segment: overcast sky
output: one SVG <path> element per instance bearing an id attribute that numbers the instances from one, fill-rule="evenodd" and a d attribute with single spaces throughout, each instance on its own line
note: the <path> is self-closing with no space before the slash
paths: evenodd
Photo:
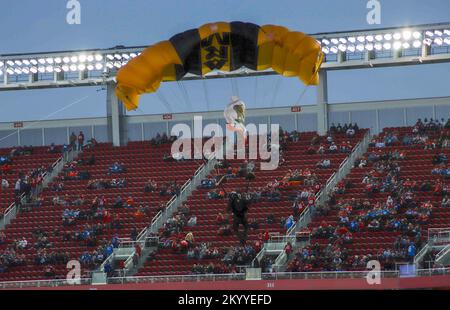
<path id="1" fill-rule="evenodd" d="M 297 0 L 136 0 L 81 0 L 82 25 L 67 25 L 66 20 L 66 0 L 2 0 L 2 17 L 0 21 L 0 54 L 39 52 L 79 49 L 107 48 L 119 45 L 133 46 L 138 45 L 149 45 L 191 28 L 195 28 L 207 22 L 240 20 L 260 24 L 279 24 L 295 30 L 311 33 L 376 28 L 366 23 L 366 0 L 317 0 L 313 1 Z M 450 96 L 450 66 L 446 64 L 385 69 L 357 70 L 330 73 L 329 80 L 330 102 L 340 102 L 443 96 Z M 97 87 L 67 89 L 8 92 L 0 92 L 0 121 L 39 120 L 87 95 L 85 100 L 53 116 L 58 119 L 65 118 L 105 116 L 105 92 Z M 429 23 L 450 22 L 450 0 L 382 0 L 382 24 L 377 27 L 404 26 Z M 237 79 L 239 94 L 250 107 L 289 106 L 295 103 L 304 86 L 296 79 L 274 77 Z M 205 82 L 185 82 L 194 111 L 206 111 L 208 106 L 205 96 L 205 86 L 210 110 L 221 110 L 228 101 L 232 91 L 230 79 Z M 183 101 L 176 83 L 168 83 L 161 88 L 162 93 L 170 102 L 174 112 L 189 111 L 188 107 Z M 143 96 L 141 109 L 133 114 L 167 113 L 168 111 L 155 95 Z M 311 86 L 300 104 L 315 104 L 315 89 Z M 279 79 L 279 91 L 273 91 Z"/>

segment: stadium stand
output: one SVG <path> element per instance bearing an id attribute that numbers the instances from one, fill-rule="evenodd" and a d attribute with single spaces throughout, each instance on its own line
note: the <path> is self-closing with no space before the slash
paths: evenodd
<path id="1" fill-rule="evenodd" d="M 351 150 L 365 134 L 367 130 L 359 130 L 356 135 L 350 138 L 344 133 L 331 135 L 333 142 L 325 137 L 320 137 L 315 133 L 302 133 L 296 138 L 295 132 L 285 137 L 284 162 L 279 169 L 272 171 L 255 170 L 255 179 L 249 183 L 250 193 L 255 197 L 262 193 L 262 197 L 251 205 L 248 215 L 248 220 L 251 226 L 245 246 L 241 245 L 235 233 L 225 223 L 231 224 L 227 210 L 227 201 L 223 194 L 235 191 L 245 192 L 248 183 L 244 177 L 235 177 L 225 178 L 223 185 L 208 189 L 200 188 L 193 193 L 186 203 L 187 214 L 183 215 L 181 209 L 171 222 L 183 222 L 181 229 L 167 229 L 173 225 L 168 223 L 160 232 L 160 248 L 156 254 L 151 256 L 136 276 L 177 275 L 195 273 L 228 273 L 236 270 L 236 266 L 249 265 L 269 234 L 286 234 L 286 220 L 291 216 L 298 216 L 308 204 L 308 200 L 314 201 L 314 195 L 318 192 L 347 156 L 347 152 Z M 230 172 L 238 175 L 244 161 L 231 160 L 229 169 L 218 169 L 210 178 L 219 178 Z M 297 210 L 293 210 L 294 198 L 304 190 L 310 191 L 309 196 L 304 202 L 300 201 Z M 299 173 L 301 181 L 282 184 L 295 174 L 296 169 Z M 189 233 L 193 233 L 194 241 L 189 249 L 183 245 L 183 241 L 190 238 Z M 281 183 L 276 186 L 280 189 L 280 196 L 272 195 L 274 191 L 268 190 L 274 183 Z M 318 168 L 317 164 L 329 158 L 332 164 L 326 168 Z M 314 179 L 305 175 L 317 175 L 317 181 L 307 186 L 304 181 Z M 338 148 L 336 153 L 329 153 L 328 148 L 335 143 Z M 189 227 L 188 220 L 196 216 L 196 225 Z M 216 191 L 220 198 L 212 199 L 207 196 Z M 260 163 L 258 159 L 256 166 Z"/>
<path id="2" fill-rule="evenodd" d="M 65 279 L 67 271 L 66 264 L 71 259 L 81 260 L 83 270 L 96 269 L 122 238 L 128 238 L 138 233 L 147 226 L 160 207 L 172 197 L 171 190 L 176 192 L 176 186 L 172 186 L 175 181 L 178 186 L 192 176 L 202 161 L 163 161 L 164 154 L 170 154 L 170 143 L 133 142 L 124 147 L 116 148 L 109 144 L 99 144 L 84 151 L 76 161 L 69 163 L 56 179 L 44 191 L 39 199 L 41 203 L 23 212 L 3 231 L 6 240 L 0 243 L 0 252 L 2 259 L 0 281 L 15 281 L 45 279 Z M 144 192 L 145 183 L 150 179 L 158 183 L 161 189 L 167 183 L 167 193 L 163 197 L 159 192 Z M 124 172 L 110 172 L 111 166 L 117 162 L 123 164 Z M 114 206 L 119 195 L 123 198 L 123 206 Z M 54 158 L 42 152 L 38 154 L 50 162 Z M 126 180 L 121 186 L 119 180 Z M 128 202 L 133 206 L 127 207 Z"/>
<path id="3" fill-rule="evenodd" d="M 298 250 L 289 263 L 287 270 L 295 272 L 347 270 L 366 270 L 367 262 L 373 259 L 379 260 L 385 270 L 396 270 L 396 264 L 411 263 L 428 237 L 428 228 L 448 228 L 450 220 L 450 211 L 447 197 L 449 181 L 447 166 L 449 131 L 441 126 L 419 121 L 414 127 L 398 128 L 386 128 L 378 137 L 374 137 L 367 154 L 356 162 L 352 172 L 333 191 L 327 204 L 318 207 L 316 214 L 308 229 L 312 235 L 311 245 Z"/>

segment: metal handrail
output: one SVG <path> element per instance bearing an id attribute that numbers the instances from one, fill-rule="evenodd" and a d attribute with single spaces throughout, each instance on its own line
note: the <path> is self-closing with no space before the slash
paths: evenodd
<path id="1" fill-rule="evenodd" d="M 130 277 L 113 277 L 108 279 L 108 284 L 143 283 L 159 283 L 182 282 L 219 281 L 227 281 L 245 280 L 245 273 L 236 273 L 234 274 L 213 274 L 191 275 L 167 276 L 152 276 Z M 345 271 L 323 272 L 284 272 L 262 273 L 262 280 L 308 279 L 331 279 L 354 278 L 365 278 L 372 271 L 368 270 L 366 271 Z M 22 281 L 0 282 L 0 289 L 8 289 L 38 287 L 49 287 L 72 286 L 76 285 L 66 280 L 37 280 L 33 281 Z M 416 271 L 416 277 L 450 276 L 450 268 L 434 268 L 430 269 L 420 269 Z M 381 278 L 399 278 L 401 276 L 399 271 L 380 271 Z M 91 285 L 91 279 L 89 278 L 82 278 L 77 285 Z"/>

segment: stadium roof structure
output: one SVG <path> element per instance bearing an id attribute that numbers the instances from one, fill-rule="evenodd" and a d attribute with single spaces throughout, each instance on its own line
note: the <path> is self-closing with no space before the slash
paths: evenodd
<path id="1" fill-rule="evenodd" d="M 450 62 L 450 23 L 442 23 L 413 26 L 312 34 L 322 44 L 322 50 L 326 55 L 322 70 L 337 70 L 400 66 Z M 116 72 L 131 59 L 139 55 L 147 46 L 130 47 L 117 46 L 109 49 L 99 49 L 64 51 L 40 53 L 16 54 L 0 55 L 0 91 L 47 88 L 87 86 L 104 85 L 114 81 Z M 185 75 L 184 80 L 191 80 L 255 76 L 276 74 L 272 69 L 258 72 L 245 68 L 232 72 L 214 71 L 203 77 L 190 74 Z"/>

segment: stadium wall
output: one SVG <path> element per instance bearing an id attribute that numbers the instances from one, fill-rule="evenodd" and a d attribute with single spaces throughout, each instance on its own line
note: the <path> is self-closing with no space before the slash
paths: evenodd
<path id="1" fill-rule="evenodd" d="M 394 290 L 417 289 L 450 289 L 450 276 L 433 276 L 429 277 L 399 278 L 383 278 L 380 285 L 369 285 L 365 279 L 319 279 L 283 280 L 243 281 L 220 281 L 212 282 L 206 281 L 194 282 L 156 283 L 120 284 L 108 285 L 86 286 L 73 286 L 33 288 L 35 290 L 176 290 L 185 291 L 208 290 L 240 291 L 251 290 L 354 290 Z"/>
<path id="2" fill-rule="evenodd" d="M 345 103 L 329 104 L 328 111 L 329 126 L 333 123 L 358 123 L 360 127 L 370 128 L 373 133 L 377 133 L 386 127 L 397 127 L 414 125 L 418 118 L 450 119 L 450 97 L 437 98 Z M 107 117 L 102 118 L 92 118 L 61 120 L 55 120 L 36 122 L 21 122 L 19 118 L 16 122 L 0 123 L 0 148 L 22 145 L 42 146 L 43 145 L 68 143 L 70 133 L 83 131 L 87 140 L 93 137 L 99 142 L 110 142 L 108 136 Z M 193 115 L 200 115 L 204 118 L 203 125 L 213 122 L 225 126 L 222 110 L 213 112 L 129 116 L 125 117 L 126 128 L 125 132 L 127 141 L 139 141 L 152 139 L 157 133 L 169 133 L 174 125 L 178 123 L 184 123 L 193 128 Z M 247 123 L 280 123 L 285 130 L 297 130 L 301 132 L 317 131 L 317 105 L 302 106 L 300 111 L 291 107 L 256 109 L 249 109 L 247 113 Z"/>

